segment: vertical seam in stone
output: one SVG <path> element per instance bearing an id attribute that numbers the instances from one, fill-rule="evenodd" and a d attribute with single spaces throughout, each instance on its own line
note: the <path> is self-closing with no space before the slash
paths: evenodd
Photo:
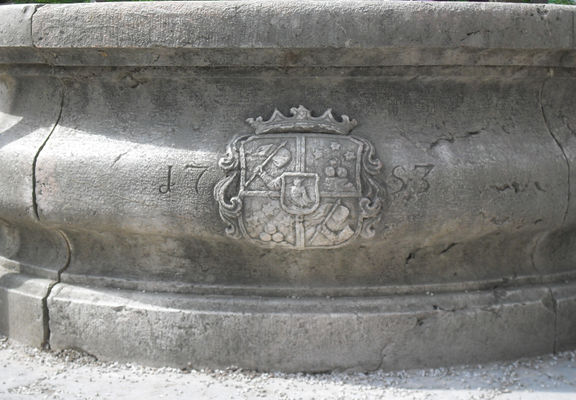
<path id="1" fill-rule="evenodd" d="M 530 250 L 530 258 L 531 266 L 540 277 L 541 278 L 543 277 L 543 273 L 539 269 L 536 264 L 535 255 L 539 245 L 545 236 L 546 236 L 547 232 L 544 232 L 534 239 L 534 241 Z"/>
<path id="2" fill-rule="evenodd" d="M 48 300 L 55 286 L 61 282 L 61 277 L 63 272 L 69 267 L 71 260 L 71 245 L 69 240 L 66 234 L 60 230 L 56 230 L 61 236 L 65 243 L 67 252 L 66 257 L 66 261 L 63 267 L 57 271 L 57 276 L 56 281 L 52 282 L 48 287 L 45 295 L 42 300 L 43 329 L 43 335 L 42 348 L 46 350 L 50 350 L 50 339 L 51 335 L 50 324 L 50 313 L 48 305 Z"/>
<path id="3" fill-rule="evenodd" d="M 32 28 L 34 14 L 36 13 L 38 9 L 36 6 L 31 6 L 34 7 L 30 18 L 30 42 L 33 48 L 34 47 L 33 33 L 33 26 Z"/>
<path id="4" fill-rule="evenodd" d="M 576 32 L 574 32 L 574 11 L 572 11 L 572 41 L 571 46 L 573 51 L 576 44 L 576 38 L 573 36 L 576 35 Z"/>
<path id="5" fill-rule="evenodd" d="M 34 36 L 34 24 L 35 20 L 34 16 L 39 9 L 47 5 L 48 4 L 37 4 L 31 16 L 30 33 L 31 47 L 37 50 L 37 54 L 43 59 L 44 63 L 50 66 L 54 67 L 54 61 L 53 63 L 54 56 L 50 54 L 48 50 L 37 47 L 36 42 Z"/>
<path id="6" fill-rule="evenodd" d="M 30 39 L 32 47 L 36 47 L 34 42 L 33 35 L 33 21 L 35 13 L 42 7 L 45 5 L 43 4 L 36 4 L 38 5 L 33 5 L 34 8 L 32 14 L 30 18 Z"/>
<path id="7" fill-rule="evenodd" d="M 540 89 L 539 97 L 539 101 L 542 117 L 544 121 L 547 131 L 559 148 L 562 154 L 567 167 L 567 196 L 566 205 L 564 213 L 562 220 L 562 224 L 565 224 L 568 215 L 571 199 L 571 172 L 570 163 L 567 155 L 561 143 L 551 130 L 544 108 L 543 99 L 543 94 L 546 82 L 549 80 L 545 78 Z"/>
<path id="8" fill-rule="evenodd" d="M 40 220 L 38 208 L 37 197 L 37 179 L 36 174 L 37 166 L 37 162 L 40 154 L 56 129 L 58 125 L 61 118 L 64 102 L 64 90 L 63 88 L 61 94 L 60 107 L 59 112 L 55 123 L 52 128 L 50 132 L 39 148 L 35 155 L 33 160 L 32 171 L 32 199 L 33 211 L 35 216 L 38 221 Z"/>
<path id="9" fill-rule="evenodd" d="M 557 348 L 558 330 L 557 328 L 558 318 L 557 301 L 551 288 L 549 286 L 548 289 L 549 293 L 552 303 L 552 310 L 554 314 L 553 329 L 553 345 L 552 350 L 553 354 L 557 354 Z"/>

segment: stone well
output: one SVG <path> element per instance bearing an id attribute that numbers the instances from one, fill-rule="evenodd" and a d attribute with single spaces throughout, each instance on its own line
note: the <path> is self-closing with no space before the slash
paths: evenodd
<path id="1" fill-rule="evenodd" d="M 427 367 L 519 357 L 576 348 L 576 74 L 575 9 L 569 6 L 363 1 L 264 1 L 0 6 L 0 332 L 25 343 L 54 349 L 79 348 L 100 358 L 158 365 L 291 371 L 362 370 Z"/>

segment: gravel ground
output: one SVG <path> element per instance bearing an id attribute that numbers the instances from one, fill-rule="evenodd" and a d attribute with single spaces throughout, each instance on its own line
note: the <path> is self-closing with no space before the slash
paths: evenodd
<path id="1" fill-rule="evenodd" d="M 0 336 L 0 400 L 41 399 L 64 399 L 68 400 L 105 399 L 223 399 L 371 399 L 386 400 L 390 399 L 465 400 L 480 399 L 517 400 L 576 400 L 576 351 L 516 361 L 457 367 L 409 371 L 342 374 L 301 374 L 259 373 L 237 370 L 215 371 L 185 371 L 168 368 L 152 368 L 129 364 L 101 362 L 88 355 L 70 350 L 57 353 L 47 352 L 21 345 Z"/>

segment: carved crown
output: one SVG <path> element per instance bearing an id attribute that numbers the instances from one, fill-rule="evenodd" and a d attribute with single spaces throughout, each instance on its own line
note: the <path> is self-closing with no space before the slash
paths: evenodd
<path id="1" fill-rule="evenodd" d="M 276 109 L 269 120 L 264 121 L 262 117 L 255 118 L 249 118 L 246 120 L 255 130 L 255 134 L 290 132 L 300 132 L 329 133 L 346 135 L 357 125 L 357 121 L 353 119 L 351 121 L 347 115 L 342 115 L 342 121 L 340 122 L 335 119 L 330 108 L 319 117 L 313 117 L 308 109 L 301 105 L 298 108 L 294 107 L 290 109 L 291 116 L 287 117 Z"/>

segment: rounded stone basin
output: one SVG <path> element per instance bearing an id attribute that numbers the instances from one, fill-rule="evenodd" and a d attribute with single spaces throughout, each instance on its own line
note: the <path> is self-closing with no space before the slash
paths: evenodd
<path id="1" fill-rule="evenodd" d="M 295 371 L 362 370 L 428 367 L 518 357 L 576 348 L 576 191 L 575 11 L 571 6 L 364 1 L 264 1 L 128 3 L 0 6 L 0 274 L 0 331 L 23 342 L 54 349 L 77 348 L 101 358 L 157 365 Z"/>

